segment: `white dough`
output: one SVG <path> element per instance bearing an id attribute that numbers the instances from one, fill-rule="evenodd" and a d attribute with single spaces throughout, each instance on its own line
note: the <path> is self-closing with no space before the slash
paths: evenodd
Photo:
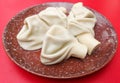
<path id="1" fill-rule="evenodd" d="M 39 14 L 27 17 L 24 21 L 24 24 L 20 32 L 18 33 L 17 38 L 18 42 L 23 49 L 28 50 L 33 50 L 40 49 L 42 45 L 44 38 L 46 34 L 46 33 L 51 26 L 55 24 L 56 24 L 66 27 L 66 24 L 67 18 L 65 14 L 66 13 L 66 9 L 63 7 L 55 8 L 57 7 L 49 7 L 47 8 L 39 13 Z"/>
<path id="2" fill-rule="evenodd" d="M 68 24 L 67 28 L 71 33 L 72 34 L 77 38 L 79 42 L 87 46 L 88 48 L 88 54 L 90 55 L 94 49 L 99 43 L 100 45 L 100 42 L 94 38 L 95 34 L 94 31 L 94 27 L 96 22 L 96 18 L 93 12 L 83 6 L 82 3 L 77 3 L 75 4 L 74 4 L 72 8 L 68 17 Z"/>
<path id="3" fill-rule="evenodd" d="M 18 34 L 17 37 L 18 42 L 23 49 L 28 50 L 35 50 L 41 48 L 42 44 L 42 42 L 44 39 L 45 33 L 48 31 L 49 27 L 49 26 L 45 24 L 47 23 L 45 23 L 41 20 L 40 19 L 38 15 L 34 15 L 29 17 L 28 17 L 24 20 L 24 24 L 22 28 Z"/>
<path id="4" fill-rule="evenodd" d="M 64 27 L 57 25 L 55 25 L 50 28 L 52 29 L 49 29 L 47 33 L 44 42 L 43 40 L 43 44 L 40 58 L 41 62 L 46 65 L 49 65 L 58 63 L 64 60 L 64 59 L 68 59 L 71 56 L 79 58 L 84 58 L 86 56 L 87 52 L 87 48 L 86 46 L 79 43 L 78 42 L 75 37 L 68 32 L 67 29 L 64 28 Z"/>
<path id="5" fill-rule="evenodd" d="M 93 37 L 90 33 L 85 33 L 87 34 L 82 34 L 78 36 L 77 37 L 80 43 L 81 43 L 87 46 L 88 48 L 88 54 L 90 55 L 95 48 L 101 43 Z"/>
<path id="6" fill-rule="evenodd" d="M 59 25 L 67 27 L 66 26 L 67 20 L 67 16 L 65 15 L 66 11 L 67 10 L 63 7 L 58 7 L 60 8 L 56 7 L 50 7 L 46 8 L 46 9 L 42 11 L 38 14 L 43 21 L 50 26 L 55 25 Z"/>

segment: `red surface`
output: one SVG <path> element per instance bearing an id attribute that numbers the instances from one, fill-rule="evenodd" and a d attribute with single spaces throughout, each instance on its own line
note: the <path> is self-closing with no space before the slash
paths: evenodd
<path id="1" fill-rule="evenodd" d="M 118 47 L 117 52 L 116 52 L 114 57 L 110 63 L 105 67 L 99 71 L 91 75 L 81 78 L 66 80 L 62 80 L 50 79 L 36 76 L 30 73 L 29 73 L 22 69 L 12 62 L 6 54 L 3 48 L 2 41 L 2 34 L 4 30 L 4 28 L 8 21 L 15 15 L 20 11 L 23 10 L 23 9 L 33 5 L 40 4 L 45 2 L 49 2 L 53 1 L 57 2 L 58 1 L 72 2 L 74 3 L 79 1 L 77 0 L 41 0 L 0 0 L 0 40 L 1 38 L 0 43 L 0 83 L 41 83 L 59 83 L 63 82 L 70 83 L 106 83 L 120 83 L 120 48 L 120 44 L 118 44 Z M 118 40 L 120 40 L 120 15 L 120 0 L 84 0 L 79 0 L 81 1 L 85 4 L 84 5 L 88 6 L 96 10 L 105 16 L 110 20 L 114 27 L 118 35 Z"/>

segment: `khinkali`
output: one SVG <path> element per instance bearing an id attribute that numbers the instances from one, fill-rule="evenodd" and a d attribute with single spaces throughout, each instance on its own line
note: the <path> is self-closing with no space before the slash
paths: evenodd
<path id="1" fill-rule="evenodd" d="M 79 42 L 87 46 L 88 48 L 88 54 L 90 55 L 94 49 L 99 43 L 100 45 L 100 42 L 94 38 L 95 33 L 94 32 L 94 27 L 96 22 L 96 18 L 92 11 L 91 11 L 83 6 L 82 3 L 78 3 L 74 5 L 73 6 L 71 10 L 69 15 L 68 16 L 68 24 L 67 28 L 71 33 L 72 34 L 77 38 Z"/>
<path id="2" fill-rule="evenodd" d="M 50 7 L 46 8 L 46 9 L 42 11 L 38 14 L 40 18 L 41 19 L 47 24 L 50 26 L 55 25 L 60 25 L 66 27 L 67 19 L 67 17 L 65 13 L 67 12 L 65 8 L 63 7 Z"/>
<path id="3" fill-rule="evenodd" d="M 69 33 L 67 29 L 66 29 L 62 26 L 57 25 L 53 25 L 48 31 L 46 34 L 45 39 L 43 42 L 43 44 L 40 58 L 41 62 L 46 65 L 49 65 L 58 63 L 64 60 L 64 59 L 68 59 L 71 56 L 79 58 L 84 58 L 86 56 L 87 52 L 87 47 L 84 45 L 80 44 L 74 36 Z"/>
<path id="4" fill-rule="evenodd" d="M 41 20 L 38 15 L 35 15 L 28 17 L 24 20 L 24 24 L 22 28 L 18 34 L 17 37 L 18 42 L 23 49 L 28 50 L 35 50 L 41 48 L 43 39 L 44 39 L 45 33 L 48 31 L 49 27 L 46 23 L 43 23 L 45 22 Z"/>
<path id="5" fill-rule="evenodd" d="M 63 7 L 50 7 L 46 8 L 46 9 L 42 11 L 38 14 L 31 16 L 27 17 L 24 21 L 24 24 L 20 32 L 18 33 L 17 38 L 18 42 L 23 49 L 28 50 L 33 50 L 40 49 L 42 45 L 42 43 L 44 39 L 45 35 L 48 30 L 52 25 L 56 24 L 66 27 L 67 18 L 65 14 L 66 13 L 66 9 Z"/>

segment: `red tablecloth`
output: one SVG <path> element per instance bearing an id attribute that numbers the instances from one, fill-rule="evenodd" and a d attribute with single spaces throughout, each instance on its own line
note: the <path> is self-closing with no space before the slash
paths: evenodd
<path id="1" fill-rule="evenodd" d="M 30 6 L 47 2 L 55 1 L 55 2 L 59 1 L 72 2 L 74 3 L 79 1 L 77 0 L 41 0 L 0 0 L 0 39 L 1 37 L 0 44 L 0 83 L 41 83 L 59 83 L 63 82 L 70 83 L 106 83 L 120 83 L 120 46 L 118 43 L 118 48 L 116 53 L 115 54 L 114 58 L 112 60 L 109 64 L 99 71 L 91 75 L 81 78 L 66 80 L 62 80 L 50 79 L 36 76 L 32 74 L 27 72 L 19 67 L 10 60 L 6 54 L 3 48 L 2 39 L 2 34 L 4 30 L 5 26 L 10 19 L 20 11 Z M 120 0 L 84 0 L 79 0 L 81 1 L 85 4 L 84 5 L 88 6 L 96 10 L 105 16 L 110 20 L 114 27 L 118 35 L 118 40 L 120 40 Z"/>

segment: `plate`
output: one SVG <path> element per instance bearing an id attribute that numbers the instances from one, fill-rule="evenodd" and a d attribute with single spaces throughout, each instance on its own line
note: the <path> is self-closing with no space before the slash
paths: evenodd
<path id="1" fill-rule="evenodd" d="M 72 3 L 60 2 L 55 2 L 53 3 L 46 3 L 38 5 L 33 6 L 23 10 L 11 19 L 6 26 L 3 35 L 3 42 L 5 50 L 12 61 L 18 65 L 18 66 L 31 73 L 36 75 L 50 78 L 65 79 L 71 78 L 82 77 L 93 73 L 99 70 L 105 66 L 113 57 L 115 52 L 116 51 L 118 42 L 116 32 L 115 32 L 113 27 L 109 21 L 102 15 L 96 11 L 90 8 L 89 9 L 94 12 L 95 16 L 96 14 L 97 22 L 94 28 L 95 32 L 95 38 L 101 42 L 101 43 L 94 51 L 91 55 L 86 55 L 88 56 L 84 59 L 80 59 L 74 58 L 72 57 L 67 60 L 65 60 L 58 64 L 46 66 L 41 63 L 40 60 L 40 55 L 41 49 L 32 51 L 27 51 L 21 48 L 18 43 L 16 37 L 17 33 L 18 34 L 22 27 L 24 23 L 23 22 L 26 17 L 39 13 L 42 10 L 48 7 L 57 7 L 61 6 L 65 7 L 69 12 L 73 4 Z"/>

